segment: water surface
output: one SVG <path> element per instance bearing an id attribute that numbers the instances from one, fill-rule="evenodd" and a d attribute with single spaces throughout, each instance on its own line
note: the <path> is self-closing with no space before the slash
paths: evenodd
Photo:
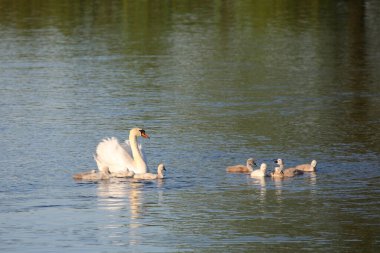
<path id="1" fill-rule="evenodd" d="M 0 250 L 6 252 L 253 252 L 293 252 L 297 250 L 316 252 L 377 252 L 380 247 L 380 158 L 380 96 L 379 21 L 380 5 L 375 1 L 318 1 L 314 3 L 229 1 L 12 1 L 0 0 L 0 7 L 0 147 L 1 174 L 0 181 Z M 129 129 L 136 126 L 143 127 L 152 138 L 143 142 L 150 169 L 154 171 L 158 162 L 164 162 L 168 170 L 165 181 L 143 182 L 117 180 L 98 182 L 78 182 L 71 179 L 72 174 L 97 167 L 92 157 L 98 142 L 105 137 L 127 138 Z M 273 168 L 272 160 L 281 156 L 289 166 L 318 159 L 318 172 L 283 181 L 256 180 L 244 175 L 225 174 L 226 166 L 245 162 L 251 156 Z"/>

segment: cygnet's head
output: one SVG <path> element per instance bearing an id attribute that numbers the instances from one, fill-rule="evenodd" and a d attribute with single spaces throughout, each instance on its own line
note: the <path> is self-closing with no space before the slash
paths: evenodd
<path id="1" fill-rule="evenodd" d="M 275 163 L 279 165 L 283 165 L 284 164 L 282 159 L 280 158 L 276 159 L 275 158 L 274 163 Z"/>
<path id="2" fill-rule="evenodd" d="M 255 160 L 253 158 L 249 158 L 247 161 L 247 166 L 253 166 L 251 167 L 256 166 Z"/>
<path id="3" fill-rule="evenodd" d="M 262 163 L 260 167 L 260 169 L 264 174 L 266 172 L 267 168 L 267 164 L 266 163 Z"/>
<path id="4" fill-rule="evenodd" d="M 316 160 L 312 160 L 311 165 L 311 166 L 315 168 L 317 164 L 317 161 Z"/>
<path id="5" fill-rule="evenodd" d="M 163 174 L 163 171 L 166 171 L 166 169 L 163 163 L 160 163 L 158 166 L 157 170 L 158 174 Z"/>
<path id="6" fill-rule="evenodd" d="M 130 135 L 139 136 L 143 137 L 144 138 L 150 138 L 148 134 L 146 133 L 144 129 L 138 128 L 132 128 L 130 131 Z"/>

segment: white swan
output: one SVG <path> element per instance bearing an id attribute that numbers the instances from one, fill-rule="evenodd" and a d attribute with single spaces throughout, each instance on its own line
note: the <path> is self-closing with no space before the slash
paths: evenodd
<path id="1" fill-rule="evenodd" d="M 152 180 L 159 179 L 163 179 L 164 177 L 164 176 L 163 172 L 166 171 L 164 164 L 160 163 L 158 166 L 157 170 L 157 174 L 150 173 L 136 174 L 132 177 L 135 179 Z"/>
<path id="2" fill-rule="evenodd" d="M 313 161 L 309 164 L 305 164 L 297 165 L 295 168 L 302 171 L 307 172 L 314 172 L 316 171 L 317 161 L 315 160 L 311 160 Z"/>
<path id="3" fill-rule="evenodd" d="M 251 173 L 253 170 L 253 168 L 256 164 L 253 158 L 249 158 L 246 163 L 246 166 L 242 165 L 238 165 L 230 166 L 226 168 L 226 171 L 232 173 Z"/>
<path id="4" fill-rule="evenodd" d="M 97 164 L 99 171 L 106 174 L 125 173 L 129 171 L 139 174 L 146 173 L 148 170 L 146 162 L 142 153 L 141 145 L 138 144 L 137 137 L 149 138 L 149 135 L 143 129 L 139 128 L 134 128 L 130 130 L 129 138 L 129 142 L 127 139 L 122 145 L 115 137 L 105 139 L 101 141 L 98 145 L 96 149 L 96 155 L 93 156 Z"/>
<path id="5" fill-rule="evenodd" d="M 250 176 L 251 178 L 255 178 L 266 177 L 267 175 L 266 176 L 267 165 L 266 163 L 262 163 L 260 167 L 260 169 L 255 170 L 252 172 L 251 172 Z"/>

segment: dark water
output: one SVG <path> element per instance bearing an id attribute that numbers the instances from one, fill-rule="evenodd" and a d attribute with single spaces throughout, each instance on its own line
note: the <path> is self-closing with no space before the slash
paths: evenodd
<path id="1" fill-rule="evenodd" d="M 380 4 L 376 1 L 43 1 L 0 1 L 0 162 L 0 252 L 7 252 L 308 252 L 377 252 L 380 248 L 380 31 Z M 136 126 L 144 127 L 152 139 L 143 142 L 151 171 L 163 160 L 168 170 L 167 179 L 161 182 L 135 182 L 123 180 L 92 183 L 72 181 L 72 174 L 97 167 L 92 158 L 97 143 L 105 136 L 127 138 L 129 129 Z M 284 181 L 256 180 L 243 175 L 225 174 L 225 166 L 244 162 L 250 156 L 273 167 L 272 159 L 282 157 L 289 166 L 318 159 L 319 172 Z"/>

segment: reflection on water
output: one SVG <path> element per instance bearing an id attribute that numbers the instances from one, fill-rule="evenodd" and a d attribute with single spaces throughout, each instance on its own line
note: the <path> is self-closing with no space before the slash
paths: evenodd
<path id="1" fill-rule="evenodd" d="M 97 185 L 99 204 L 99 208 L 105 209 L 111 211 L 131 209 L 131 217 L 137 218 L 139 213 L 138 208 L 142 202 L 140 199 L 142 197 L 140 188 L 143 186 L 140 184 L 135 184 L 131 183 L 127 185 L 125 181 L 119 180 L 109 180 L 105 181 L 100 181 Z M 130 200 L 127 203 L 126 200 Z"/>
<path id="2" fill-rule="evenodd" d="M 283 180 L 285 179 L 279 178 L 272 178 L 273 181 L 275 185 L 275 192 L 276 198 L 279 204 L 280 203 L 281 205 L 282 201 L 282 190 Z"/>
<path id="3" fill-rule="evenodd" d="M 379 251 L 380 220 L 379 191 L 380 116 L 379 0 L 343 1 L 203 1 L 198 0 L 164 1 L 57 1 L 0 0 L 0 134 L 0 161 L 4 164 L 0 168 L 0 252 L 17 252 L 66 251 L 119 252 L 176 252 L 180 251 L 285 252 L 300 250 L 318 252 Z M 132 180 L 92 183 L 71 181 L 71 175 L 95 167 L 92 156 L 97 143 L 104 137 L 127 138 L 129 129 L 136 126 L 145 127 L 152 139 L 143 141 L 150 169 L 162 161 L 168 166 L 168 179 L 141 183 Z M 281 156 L 292 165 L 315 159 L 321 163 L 318 172 L 286 180 L 255 180 L 246 175 L 230 175 L 224 172 L 227 164 L 237 164 L 251 156 L 264 161 Z"/>
<path id="4" fill-rule="evenodd" d="M 140 244 L 142 236 L 139 233 L 139 229 L 142 225 L 140 219 L 144 215 L 143 210 L 143 194 L 141 190 L 143 186 L 142 184 L 119 180 L 112 180 L 108 181 L 103 181 L 98 183 L 97 192 L 99 208 L 108 211 L 106 215 L 110 223 L 104 227 L 109 232 L 106 232 L 109 238 L 112 238 L 113 241 L 118 241 L 123 244 L 136 245 Z M 128 215 L 128 224 L 117 223 L 118 215 Z M 122 240 L 126 236 L 119 230 L 123 227 L 128 225 L 128 242 Z"/>
<path id="5" fill-rule="evenodd" d="M 309 175 L 309 182 L 312 187 L 313 188 L 311 188 L 314 192 L 317 184 L 317 173 L 315 172 L 309 172 L 304 174 Z"/>
<path id="6" fill-rule="evenodd" d="M 261 203 L 261 204 L 265 204 L 266 198 L 266 191 L 267 193 L 266 185 L 266 181 L 267 179 L 263 177 L 264 178 L 257 178 L 253 179 L 253 184 L 258 186 L 260 190 L 259 195 L 259 199 Z"/>
<path id="7" fill-rule="evenodd" d="M 137 181 L 132 179 L 128 180 L 118 179 L 110 179 L 112 180 L 102 181 L 97 183 L 97 205 L 99 209 L 105 215 L 106 221 L 102 229 L 103 233 L 114 246 L 127 246 L 131 248 L 142 245 L 146 241 L 144 232 L 145 228 L 145 223 L 150 222 L 151 215 L 155 212 L 156 205 L 162 206 L 163 196 L 162 188 L 164 184 L 163 180 L 158 180 L 153 182 L 147 181 Z M 158 190 L 149 196 L 146 196 L 146 187 L 151 186 Z M 150 241 L 156 241 L 156 236 L 154 233 Z M 157 203 L 155 205 L 147 204 L 153 201 Z M 158 232 L 160 226 L 156 225 Z M 158 244 L 156 248 L 161 248 Z M 161 231 L 162 235 L 165 232 Z"/>

